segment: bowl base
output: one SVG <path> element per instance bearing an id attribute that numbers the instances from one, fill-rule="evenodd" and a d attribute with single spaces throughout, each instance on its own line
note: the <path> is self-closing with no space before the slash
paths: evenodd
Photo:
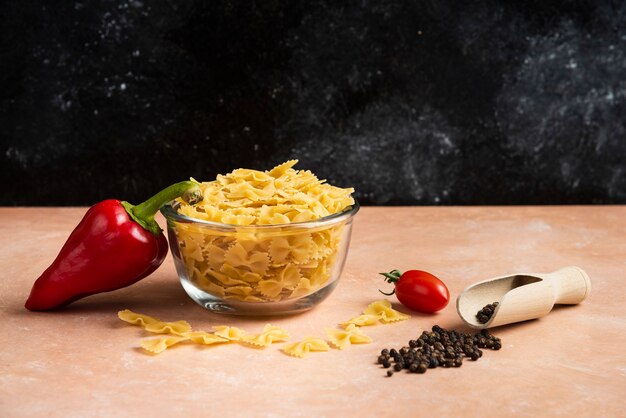
<path id="1" fill-rule="evenodd" d="M 329 296 L 337 285 L 338 281 L 336 280 L 324 287 L 319 289 L 313 293 L 296 299 L 274 302 L 246 302 L 234 300 L 226 300 L 212 295 L 200 289 L 188 280 L 181 279 L 181 283 L 186 292 L 196 303 L 210 311 L 222 314 L 246 316 L 253 315 L 288 315 L 300 313 L 311 309 Z"/>

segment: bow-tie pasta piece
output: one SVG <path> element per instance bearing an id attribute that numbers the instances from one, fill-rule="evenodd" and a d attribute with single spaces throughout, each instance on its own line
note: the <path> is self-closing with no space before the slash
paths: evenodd
<path id="1" fill-rule="evenodd" d="M 259 251 L 249 251 L 240 243 L 236 243 L 225 252 L 224 260 L 225 262 L 236 268 L 248 268 L 251 272 L 262 275 L 267 271 L 270 261 L 267 253 Z"/>
<path id="2" fill-rule="evenodd" d="M 226 326 L 214 326 L 214 334 L 218 336 L 226 339 L 232 341 L 239 341 L 247 336 L 246 332 L 241 329 L 236 327 Z"/>
<path id="3" fill-rule="evenodd" d="M 126 322 L 134 325 L 138 325 L 144 328 L 148 324 L 159 322 L 162 322 L 155 318 L 145 315 L 133 312 L 127 309 L 118 312 L 118 317 L 122 320 Z"/>
<path id="4" fill-rule="evenodd" d="M 408 319 L 410 318 L 410 316 L 393 309 L 390 302 L 385 299 L 378 301 L 374 302 L 369 305 L 364 312 L 364 314 L 376 315 L 384 322 L 395 322 Z"/>
<path id="5" fill-rule="evenodd" d="M 262 302 L 268 300 L 261 297 L 252 295 L 243 296 L 243 297 L 239 295 L 225 295 L 224 298 L 226 300 L 235 300 L 247 302 Z"/>
<path id="6" fill-rule="evenodd" d="M 243 299 L 248 296 L 252 296 L 251 295 L 253 288 L 249 286 L 233 286 L 231 287 L 227 287 L 225 290 L 226 295 L 229 296 L 239 297 L 239 299 Z"/>
<path id="7" fill-rule="evenodd" d="M 154 354 L 158 354 L 164 351 L 168 348 L 174 345 L 190 339 L 188 337 L 180 336 L 166 336 L 164 337 L 154 338 L 141 341 L 141 347 L 147 351 Z"/>
<path id="8" fill-rule="evenodd" d="M 206 261 L 212 270 L 219 270 L 225 261 L 226 251 L 223 247 L 215 243 L 211 243 L 205 247 L 206 255 Z"/>
<path id="9" fill-rule="evenodd" d="M 271 207 L 265 207 L 269 209 L 261 213 L 258 217 L 258 224 L 263 225 L 270 225 L 285 224 L 290 223 L 290 219 L 287 215 L 271 210 Z"/>
<path id="10" fill-rule="evenodd" d="M 258 283 L 257 288 L 260 293 L 265 296 L 272 299 L 276 299 L 281 293 L 284 287 L 282 282 L 279 280 L 263 280 Z"/>
<path id="11" fill-rule="evenodd" d="M 219 286 L 226 288 L 226 287 L 239 286 L 247 286 L 248 282 L 239 278 L 241 277 L 238 273 L 232 274 L 227 274 L 213 270 L 209 268 L 201 272 L 202 277 L 209 277 L 213 279 L 213 282 Z M 228 265 L 224 264 L 223 266 L 229 266 L 223 270 L 226 270 L 232 267 Z"/>
<path id="12" fill-rule="evenodd" d="M 309 279 L 305 278 L 301 278 L 298 284 L 295 288 L 291 294 L 291 298 L 296 298 L 302 296 L 303 296 L 311 292 L 313 288 Z"/>
<path id="13" fill-rule="evenodd" d="M 269 247 L 269 254 L 273 263 L 277 265 L 288 263 L 302 264 L 307 262 L 315 252 L 316 248 L 311 235 L 307 233 L 296 234 L 296 235 L 277 237 L 273 238 Z"/>
<path id="14" fill-rule="evenodd" d="M 247 283 L 251 283 L 258 282 L 262 276 L 258 274 L 239 268 L 234 267 L 229 264 L 225 263 L 221 267 L 220 271 L 231 279 L 239 280 Z"/>
<path id="15" fill-rule="evenodd" d="M 253 336 L 248 336 L 243 338 L 242 342 L 256 346 L 261 348 L 265 348 L 274 342 L 280 342 L 289 340 L 290 336 L 288 332 L 280 327 L 274 326 L 270 324 L 266 324 L 263 330 L 259 335 Z"/>
<path id="16" fill-rule="evenodd" d="M 292 159 L 294 160 L 289 160 L 283 163 L 276 166 L 272 169 L 268 171 L 268 175 L 269 175 L 277 179 L 280 178 L 288 173 L 293 166 L 297 164 L 298 160 L 296 159 Z"/>
<path id="17" fill-rule="evenodd" d="M 221 222 L 233 225 L 238 225 L 242 226 L 251 225 L 256 222 L 256 217 L 251 215 L 244 215 L 226 214 L 222 217 Z"/>
<path id="18" fill-rule="evenodd" d="M 312 287 L 317 288 L 321 287 L 329 280 L 330 276 L 330 266 L 328 262 L 319 263 L 316 268 L 311 271 L 309 277 Z"/>
<path id="19" fill-rule="evenodd" d="M 371 343 L 372 339 L 361 331 L 360 328 L 353 324 L 349 324 L 344 330 L 327 328 L 326 332 L 332 345 L 341 350 L 353 344 L 362 344 Z"/>
<path id="20" fill-rule="evenodd" d="M 284 267 L 280 269 L 277 276 L 281 283 L 283 283 L 284 287 L 291 289 L 295 288 L 302 278 L 301 273 L 297 265 L 289 264 Z"/>
<path id="21" fill-rule="evenodd" d="M 196 269 L 194 269 L 191 277 L 199 288 L 207 292 L 220 297 L 224 297 L 225 293 L 224 286 L 220 284 L 216 284 L 215 280 L 211 280 L 213 277 L 212 273 L 206 272 L 202 274 Z"/>
<path id="22" fill-rule="evenodd" d="M 239 175 L 238 170 L 236 170 L 231 173 L 232 177 L 237 177 L 243 181 L 229 184 L 224 188 L 227 190 L 226 197 L 232 201 L 234 200 L 243 199 L 242 206 L 247 205 L 249 200 L 250 203 L 274 196 L 274 194 L 276 189 L 272 178 L 268 175 L 266 179 L 255 179 L 254 176 L 263 176 L 263 174 L 259 172 L 254 173 L 253 170 L 246 170 L 247 174 Z"/>
<path id="23" fill-rule="evenodd" d="M 226 338 L 210 333 L 203 331 L 192 331 L 183 334 L 182 336 L 186 337 L 197 344 L 210 345 L 217 343 L 223 343 L 231 341 Z"/>
<path id="24" fill-rule="evenodd" d="M 129 310 L 125 310 L 118 312 L 118 317 L 122 320 L 129 323 L 143 327 L 146 331 L 160 334 L 167 333 L 179 335 L 191 331 L 191 326 L 186 321 L 164 322 L 158 319 L 145 315 L 136 313 Z"/>
<path id="25" fill-rule="evenodd" d="M 351 324 L 355 325 L 359 327 L 366 326 L 370 326 L 380 324 L 380 319 L 379 315 L 369 314 L 363 314 L 342 323 L 340 325 L 346 327 Z"/>
<path id="26" fill-rule="evenodd" d="M 282 349 L 283 352 L 291 356 L 302 358 L 306 356 L 309 352 L 320 352 L 329 351 L 330 347 L 326 341 L 320 338 L 312 337 L 306 337 L 306 338 L 298 342 L 293 343 L 284 345 Z"/>
<path id="27" fill-rule="evenodd" d="M 180 214 L 188 217 L 205 221 L 214 221 L 214 217 L 209 213 L 207 213 L 194 206 L 181 206 L 178 211 Z M 221 218 L 221 216 L 218 217 Z"/>
<path id="28" fill-rule="evenodd" d="M 180 321 L 172 322 L 159 322 L 147 324 L 144 328 L 146 331 L 159 334 L 170 334 L 181 335 L 192 330 L 190 324 L 183 320 Z"/>

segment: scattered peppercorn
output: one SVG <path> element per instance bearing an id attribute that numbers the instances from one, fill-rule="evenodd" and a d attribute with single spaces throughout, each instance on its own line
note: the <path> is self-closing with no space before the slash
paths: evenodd
<path id="1" fill-rule="evenodd" d="M 498 302 L 494 302 L 491 304 L 489 304 L 485 306 L 480 310 L 477 312 L 476 317 L 479 323 L 484 324 L 488 322 L 491 318 L 496 308 L 499 304 Z"/>
<path id="2" fill-rule="evenodd" d="M 391 377 L 394 373 L 406 369 L 410 372 L 421 374 L 426 372 L 428 368 L 435 368 L 439 367 L 448 368 L 457 368 L 462 366 L 464 357 L 476 362 L 483 354 L 481 348 L 487 348 L 493 350 L 499 350 L 502 346 L 500 339 L 490 334 L 488 330 L 484 329 L 474 334 L 466 334 L 453 330 L 446 330 L 435 324 L 430 332 L 425 330 L 418 338 L 409 341 L 408 345 L 398 349 L 383 349 L 376 362 L 386 368 L 391 367 L 391 359 L 394 363 L 393 369 L 387 370 L 387 376 Z"/>

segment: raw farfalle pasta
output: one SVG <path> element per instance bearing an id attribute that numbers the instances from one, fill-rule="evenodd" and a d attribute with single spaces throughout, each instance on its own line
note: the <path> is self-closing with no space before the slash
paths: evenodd
<path id="1" fill-rule="evenodd" d="M 180 213 L 193 218 L 235 225 L 270 225 L 309 221 L 337 213 L 354 204 L 352 188 L 340 188 L 327 184 L 324 180 L 320 180 L 310 171 L 293 169 L 298 160 L 290 160 L 268 171 L 260 171 L 248 169 L 237 169 L 226 175 L 218 175 L 215 181 L 201 183 L 203 200 L 192 205 L 186 203 L 181 200 Z"/>
<path id="2" fill-rule="evenodd" d="M 175 336 L 171 335 L 167 336 L 149 339 L 141 341 L 141 347 L 146 350 L 154 354 L 158 354 L 164 351 L 168 348 L 183 341 L 189 340 L 189 337 L 179 336 Z"/>
<path id="3" fill-rule="evenodd" d="M 191 331 L 183 334 L 183 336 L 194 342 L 198 344 L 209 345 L 217 343 L 221 343 L 231 341 L 227 339 L 214 334 L 209 333 L 204 331 Z"/>
<path id="4" fill-rule="evenodd" d="M 243 339 L 247 336 L 247 333 L 241 329 L 233 326 L 213 326 L 214 334 L 218 336 L 226 339 L 232 341 L 239 341 Z"/>
<path id="5" fill-rule="evenodd" d="M 233 339 L 202 331 L 192 331 L 191 327 L 186 321 L 164 322 L 149 316 L 133 312 L 128 310 L 118 311 L 118 317 L 122 320 L 131 324 L 140 326 L 150 333 L 170 334 L 162 337 L 143 340 L 141 343 L 142 348 L 154 354 L 157 354 L 176 344 L 186 341 L 190 341 L 198 344 L 209 345 L 219 343 L 229 342 Z M 222 332 L 235 334 L 244 332 L 236 328 L 235 327 L 223 327 L 218 327 Z"/>
<path id="6" fill-rule="evenodd" d="M 275 342 L 281 342 L 289 340 L 290 336 L 288 332 L 280 327 L 274 326 L 270 324 L 266 324 L 263 330 L 260 334 L 253 336 L 245 336 L 240 340 L 243 342 L 255 346 L 263 348 L 266 347 Z"/>
<path id="7" fill-rule="evenodd" d="M 300 341 L 289 344 L 284 345 L 282 349 L 283 352 L 291 356 L 302 358 L 306 356 L 310 352 L 316 352 L 329 351 L 330 347 L 326 341 L 320 338 L 312 337 L 308 337 Z"/>
<path id="8" fill-rule="evenodd" d="M 134 325 L 138 325 L 144 327 L 148 324 L 156 323 L 161 321 L 155 318 L 145 315 L 136 313 L 127 309 L 118 312 L 118 317 L 122 320 L 126 322 Z"/>
<path id="9" fill-rule="evenodd" d="M 188 278 L 200 289 L 224 299 L 248 302 L 280 301 L 303 296 L 314 292 L 329 283 L 337 254 L 344 240 L 345 223 L 341 222 L 331 225 L 309 226 L 287 232 L 278 227 L 266 230 L 254 226 L 291 224 L 315 220 L 344 211 L 355 203 L 352 197 L 353 189 L 332 186 L 319 179 L 310 171 L 293 169 L 298 160 L 290 160 L 267 171 L 239 169 L 225 175 L 218 175 L 215 181 L 200 183 L 203 200 L 192 205 L 179 198 L 178 213 L 196 219 L 245 227 L 240 229 L 208 230 L 194 224 L 178 223 L 174 226 L 178 248 L 183 257 Z"/>
<path id="10" fill-rule="evenodd" d="M 364 312 L 364 314 L 378 315 L 382 322 L 395 322 L 408 319 L 410 316 L 393 309 L 390 302 L 385 299 L 378 301 L 374 302 L 369 305 Z"/>
<path id="11" fill-rule="evenodd" d="M 186 332 L 191 331 L 191 326 L 186 321 L 166 322 L 161 321 L 158 319 L 145 315 L 135 313 L 129 310 L 125 310 L 118 312 L 118 317 L 124 321 L 135 325 L 142 326 L 146 331 L 161 334 L 168 334 L 181 335 Z"/>
<path id="12" fill-rule="evenodd" d="M 345 329 L 337 329 L 327 328 L 326 332 L 332 345 L 341 350 L 344 349 L 352 344 L 362 344 L 371 343 L 372 339 L 361 331 L 360 328 L 353 324 L 349 324 Z"/>
<path id="13" fill-rule="evenodd" d="M 185 321 L 178 321 L 174 322 L 160 322 L 148 324 L 143 328 L 149 332 L 161 334 L 168 334 L 181 335 L 187 332 L 191 331 L 191 326 Z"/>
<path id="14" fill-rule="evenodd" d="M 384 299 L 370 303 L 362 314 L 340 324 L 344 328 L 352 324 L 360 327 L 365 326 L 377 325 L 383 323 L 390 323 L 405 320 L 410 318 L 410 316 L 402 313 L 392 308 L 391 304 L 388 300 Z"/>
<path id="15" fill-rule="evenodd" d="M 380 324 L 380 316 L 373 314 L 363 314 L 342 323 L 340 325 L 346 327 L 351 324 L 361 327 L 364 326 L 368 326 Z"/>
<path id="16" fill-rule="evenodd" d="M 266 324 L 259 335 L 252 335 L 237 327 L 222 325 L 213 327 L 214 333 L 202 331 L 192 331 L 191 327 L 186 321 L 164 322 L 152 317 L 127 310 L 118 311 L 118 317 L 128 323 L 141 326 L 147 331 L 158 333 L 166 333 L 170 335 L 144 340 L 141 343 L 142 348 L 151 353 L 156 354 L 163 352 L 169 347 L 187 341 L 204 345 L 233 342 L 237 342 L 259 348 L 264 348 L 276 342 L 283 342 L 289 340 L 290 336 L 288 332 L 280 327 Z"/>

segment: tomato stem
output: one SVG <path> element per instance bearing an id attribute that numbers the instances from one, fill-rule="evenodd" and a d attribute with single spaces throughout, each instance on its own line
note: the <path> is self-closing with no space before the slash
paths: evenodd
<path id="1" fill-rule="evenodd" d="M 378 273 L 384 276 L 386 278 L 385 281 L 389 283 L 393 283 L 395 284 L 400 278 L 402 274 L 399 270 L 395 269 L 387 273 Z"/>
<path id="2" fill-rule="evenodd" d="M 378 273 L 384 276 L 386 282 L 396 284 L 400 278 L 402 274 L 399 270 L 395 269 L 387 273 Z M 395 287 L 394 287 L 393 291 L 389 293 L 386 293 L 380 290 L 378 291 L 387 296 L 390 296 L 395 294 Z"/>

